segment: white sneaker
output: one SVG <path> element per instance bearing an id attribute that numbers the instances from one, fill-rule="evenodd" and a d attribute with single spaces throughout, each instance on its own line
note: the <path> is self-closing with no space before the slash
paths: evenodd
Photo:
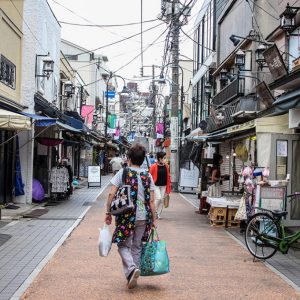
<path id="1" fill-rule="evenodd" d="M 137 280 L 140 275 L 140 270 L 137 268 L 135 269 L 134 270 L 130 276 L 129 280 L 128 281 L 128 289 L 132 289 L 132 288 L 136 287 L 137 283 Z"/>

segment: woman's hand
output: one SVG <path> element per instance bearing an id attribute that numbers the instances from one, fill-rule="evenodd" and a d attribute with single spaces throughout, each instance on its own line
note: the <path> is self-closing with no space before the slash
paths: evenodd
<path id="1" fill-rule="evenodd" d="M 152 226 L 157 227 L 157 219 L 153 219 L 152 222 Z"/>
<path id="2" fill-rule="evenodd" d="M 110 215 L 106 215 L 105 219 L 105 223 L 108 225 L 110 225 L 112 221 L 112 216 Z"/>

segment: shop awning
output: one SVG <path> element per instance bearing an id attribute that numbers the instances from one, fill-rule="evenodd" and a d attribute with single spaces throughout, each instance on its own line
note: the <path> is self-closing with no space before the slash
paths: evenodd
<path id="1" fill-rule="evenodd" d="M 190 132 L 190 134 L 185 137 L 187 138 L 195 137 L 201 135 L 203 131 L 201 131 L 203 130 L 199 127 L 195 129 Z"/>
<path id="2" fill-rule="evenodd" d="M 70 131 L 72 132 L 81 133 L 82 131 L 66 124 L 64 123 L 62 123 L 58 121 L 56 121 L 56 124 L 61 128 L 64 130 Z"/>
<path id="3" fill-rule="evenodd" d="M 1 109 L 0 110 L 0 129 L 11 130 L 31 130 L 32 127 L 31 120 L 29 117 L 21 115 L 20 114 L 5 110 Z"/>
<path id="4" fill-rule="evenodd" d="M 275 114 L 276 112 L 280 113 L 284 113 L 288 111 L 290 109 L 295 108 L 300 106 L 300 89 L 298 89 L 284 94 L 277 98 L 275 102 L 273 104 L 275 107 Z"/>
<path id="5" fill-rule="evenodd" d="M 28 113 L 20 112 L 20 114 L 28 117 L 34 120 L 35 121 L 34 124 L 35 126 L 46 127 L 53 125 L 56 123 L 56 119 L 55 118 L 51 118 L 44 116 L 33 114 Z"/>

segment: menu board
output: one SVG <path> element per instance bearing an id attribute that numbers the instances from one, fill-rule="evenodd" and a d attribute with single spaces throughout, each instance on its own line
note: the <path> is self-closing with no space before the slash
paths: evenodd
<path id="1" fill-rule="evenodd" d="M 259 207 L 271 210 L 284 210 L 285 206 L 285 202 L 286 188 L 284 187 L 261 187 L 260 192 L 260 200 Z"/>

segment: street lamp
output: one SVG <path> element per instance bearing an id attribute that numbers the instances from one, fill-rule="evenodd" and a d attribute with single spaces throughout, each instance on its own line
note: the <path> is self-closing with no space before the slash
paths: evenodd
<path id="1" fill-rule="evenodd" d="M 54 68 L 54 62 L 50 56 L 50 55 L 49 51 L 48 54 L 44 55 L 36 55 L 36 65 L 35 76 L 38 77 L 46 77 L 47 79 L 48 80 L 53 72 Z M 38 58 L 40 57 L 44 57 L 42 61 L 43 63 L 42 70 L 42 74 L 38 74 L 38 69 L 37 71 L 38 65 Z"/>
<path id="2" fill-rule="evenodd" d="M 108 98 L 109 100 L 108 94 L 109 90 L 108 88 L 109 82 L 114 76 L 123 80 L 123 88 L 121 92 L 121 95 L 129 92 L 127 91 L 126 87 L 125 80 L 122 76 L 110 72 L 109 76 L 106 83 L 106 106 L 105 125 L 105 170 L 105 174 L 108 174 L 108 147 L 107 143 L 108 137 Z"/>
<path id="3" fill-rule="evenodd" d="M 255 51 L 256 57 L 256 61 L 258 65 L 260 70 L 262 70 L 264 66 L 265 68 L 265 58 L 263 54 L 264 52 L 267 48 L 267 46 L 265 44 L 261 43 L 261 45 L 260 43 Z"/>
<path id="4" fill-rule="evenodd" d="M 258 65 L 260 70 L 267 66 L 265 64 L 265 59 L 263 53 L 269 47 L 267 46 L 272 44 L 273 43 L 263 42 L 259 39 L 257 40 L 253 38 L 249 37 L 243 37 L 235 35 L 231 35 L 229 39 L 233 42 L 234 46 L 236 46 L 240 43 L 241 39 L 259 43 L 258 47 L 255 51 L 256 58 L 256 62 Z M 240 49 L 236 52 L 235 63 L 235 65 L 239 68 L 240 68 L 245 65 L 245 52 Z M 242 71 L 246 71 L 248 70 L 244 70 Z"/>
<path id="5" fill-rule="evenodd" d="M 280 16 L 280 25 L 281 29 L 285 31 L 287 34 L 291 35 L 290 32 L 292 32 L 295 28 L 296 25 L 295 18 L 300 7 L 291 7 L 288 2 L 286 8 L 284 11 Z"/>

